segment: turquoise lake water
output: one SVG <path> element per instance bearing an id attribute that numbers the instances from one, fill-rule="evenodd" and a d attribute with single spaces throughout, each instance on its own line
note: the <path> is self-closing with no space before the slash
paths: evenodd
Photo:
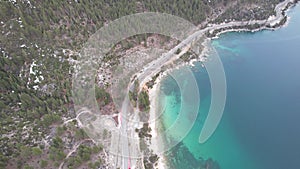
<path id="1" fill-rule="evenodd" d="M 210 158 L 218 163 L 221 169 L 300 169 L 300 6 L 299 4 L 288 13 L 291 19 L 288 25 L 275 31 L 262 31 L 254 33 L 229 33 L 223 34 L 219 39 L 211 41 L 222 60 L 226 75 L 227 83 L 227 96 L 226 105 L 222 120 L 214 134 L 203 144 L 198 144 L 198 139 L 210 105 L 210 95 L 211 93 L 209 79 L 206 70 L 199 65 L 191 68 L 197 81 L 201 99 L 199 113 L 196 122 L 191 130 L 178 147 L 174 148 L 167 156 L 171 165 L 170 168 L 186 169 L 193 168 L 199 168 L 201 159 L 208 159 Z M 176 119 L 182 103 L 185 99 L 180 95 L 185 92 L 185 88 L 179 89 L 171 75 L 162 80 L 159 98 L 163 112 L 162 117 L 162 123 L 167 127 L 171 126 Z M 177 70 L 172 73 L 187 83 L 192 79 L 185 79 L 185 71 Z"/>

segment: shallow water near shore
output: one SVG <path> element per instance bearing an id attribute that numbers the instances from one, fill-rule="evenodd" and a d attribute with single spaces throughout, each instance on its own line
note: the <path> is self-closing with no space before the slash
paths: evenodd
<path id="1" fill-rule="evenodd" d="M 210 105 L 210 87 L 209 78 L 205 69 L 198 64 L 192 69 L 198 84 L 201 99 L 199 113 L 195 124 L 192 129 L 182 142 L 181 148 L 176 147 L 168 153 L 166 157 L 170 164 L 170 168 L 198 168 L 204 162 L 200 159 L 212 159 L 218 162 L 221 169 L 300 169 L 300 163 L 300 86 L 300 6 L 299 4 L 288 13 L 291 18 L 288 25 L 275 31 L 262 31 L 254 33 L 249 33 L 245 32 L 239 33 L 228 33 L 221 35 L 219 39 L 213 40 L 212 44 L 216 49 L 223 62 L 227 81 L 227 101 L 223 117 L 217 129 L 207 142 L 203 144 L 198 144 L 198 138 Z M 185 89 L 179 90 L 175 80 L 171 76 L 167 76 L 161 83 L 159 98 L 163 112 L 161 120 L 164 125 L 167 128 L 173 124 L 184 100 L 181 96 Z M 179 77 L 185 77 L 184 71 L 175 70 L 174 74 Z M 187 83 L 192 79 L 184 79 Z M 176 132 L 170 134 L 175 136 Z"/>

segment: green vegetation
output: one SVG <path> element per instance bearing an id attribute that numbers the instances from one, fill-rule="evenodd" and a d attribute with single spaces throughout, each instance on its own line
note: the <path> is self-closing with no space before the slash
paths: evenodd
<path id="1" fill-rule="evenodd" d="M 177 53 L 177 55 L 181 53 L 181 49 L 179 48 L 178 48 L 175 53 L 176 55 Z"/>
<path id="2" fill-rule="evenodd" d="M 52 142 L 51 147 L 50 145 L 49 159 L 50 159 L 55 162 L 59 162 L 63 160 L 65 157 L 66 156 L 64 152 L 63 151 L 63 142 L 60 137 L 55 137 Z"/>
<path id="3" fill-rule="evenodd" d="M 98 146 L 91 147 L 87 145 L 80 145 L 77 149 L 76 155 L 71 157 L 67 160 L 66 166 L 69 168 L 77 168 L 83 164 L 91 159 L 91 155 L 98 153 L 100 150 L 101 152 L 101 148 L 97 147 Z M 90 162 L 88 165 L 92 168 L 95 168 L 100 166 L 101 164 L 101 160 L 100 160 L 93 163 Z"/>
<path id="4" fill-rule="evenodd" d="M 240 20 L 238 21 L 245 20 L 254 20 L 254 19 L 258 20 L 262 20 L 266 19 L 270 16 L 275 14 L 274 8 L 276 7 L 274 6 L 283 0 L 262 1 L 260 0 L 240 0 L 242 1 L 237 1 L 237 3 L 228 8 L 224 13 L 224 14 L 221 15 L 214 21 L 219 23 L 224 21 L 227 20 L 227 21 L 232 20 Z M 252 7 L 252 4 L 256 4 L 254 5 Z"/>
<path id="5" fill-rule="evenodd" d="M 134 86 L 133 91 L 129 91 L 129 98 L 133 106 L 136 107 L 137 105 L 138 96 L 139 88 L 139 84 L 138 80 L 135 80 L 134 82 Z"/>
<path id="6" fill-rule="evenodd" d="M 106 90 L 97 86 L 95 86 L 95 96 L 98 103 L 99 107 L 101 107 L 105 105 L 106 105 L 112 101 L 111 97 L 109 93 L 105 91 Z"/>
<path id="7" fill-rule="evenodd" d="M 61 136 L 66 130 L 66 126 L 64 125 L 63 127 L 59 126 L 56 128 L 56 134 L 57 136 Z"/>
<path id="8" fill-rule="evenodd" d="M 191 59 L 195 59 L 197 56 L 197 55 L 190 51 L 187 52 L 180 57 L 180 59 L 181 59 L 185 62 L 187 62 L 191 60 Z"/>
<path id="9" fill-rule="evenodd" d="M 34 169 L 34 167 L 26 164 L 24 167 L 24 169 Z"/>
<path id="10" fill-rule="evenodd" d="M 159 77 L 160 73 L 162 73 L 162 71 L 158 72 L 154 77 L 153 76 L 151 80 L 146 83 L 146 86 L 151 89 L 153 86 L 157 78 Z"/>
<path id="11" fill-rule="evenodd" d="M 98 161 L 94 162 L 96 163 L 91 163 L 93 162 L 88 163 L 88 166 L 92 169 L 96 169 L 100 167 L 102 163 L 102 161 L 100 160 Z"/>
<path id="12" fill-rule="evenodd" d="M 88 137 L 84 130 L 82 129 L 78 129 L 76 130 L 75 131 L 75 137 L 77 140 L 81 140 L 87 138 Z"/>
<path id="13" fill-rule="evenodd" d="M 134 130 L 137 132 L 138 132 L 139 137 L 142 138 L 148 138 L 146 137 L 151 138 L 152 136 L 153 135 L 149 134 L 151 132 L 151 128 L 150 128 L 148 123 L 144 123 L 142 128 Z"/>
<path id="14" fill-rule="evenodd" d="M 147 113 L 150 109 L 150 105 L 149 96 L 147 92 L 148 91 L 144 91 L 144 90 L 140 92 L 138 97 L 139 109 L 142 111 L 146 111 Z"/>
<path id="15" fill-rule="evenodd" d="M 149 148 L 146 144 L 146 142 L 148 139 L 149 141 L 152 136 L 150 133 L 151 132 L 151 128 L 150 128 L 148 123 L 144 123 L 142 128 L 134 130 L 139 133 L 138 134 L 140 139 L 140 147 L 143 152 L 148 152 L 147 156 L 144 156 L 143 159 L 144 166 L 146 169 L 150 169 L 154 168 L 156 161 L 157 163 L 158 157 L 158 156 L 154 154 L 153 153 L 153 152 L 149 150 Z"/>
<path id="16" fill-rule="evenodd" d="M 154 168 L 154 164 L 158 161 L 159 157 L 156 155 L 153 154 L 149 157 L 145 157 L 143 160 L 145 169 L 153 169 Z"/>
<path id="17" fill-rule="evenodd" d="M 41 149 L 38 147 L 34 147 L 33 146 L 32 151 L 33 156 L 39 156 L 43 153 Z"/>
<path id="18" fill-rule="evenodd" d="M 43 168 L 47 167 L 48 163 L 49 162 L 45 160 L 41 160 L 40 163 L 40 167 Z"/>

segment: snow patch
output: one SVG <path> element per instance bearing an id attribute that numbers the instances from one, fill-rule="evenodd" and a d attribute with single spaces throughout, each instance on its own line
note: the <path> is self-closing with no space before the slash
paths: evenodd
<path id="1" fill-rule="evenodd" d="M 30 66 L 30 74 L 36 75 L 37 71 L 33 69 L 35 68 L 33 67 L 37 67 L 37 64 L 35 62 L 34 60 Z"/>
<path id="2" fill-rule="evenodd" d="M 36 85 L 34 86 L 33 87 L 34 91 L 35 90 L 39 89 L 39 87 L 40 86 Z"/>
<path id="3" fill-rule="evenodd" d="M 28 47 L 24 44 L 23 44 L 19 47 L 23 48 L 27 48 Z"/>

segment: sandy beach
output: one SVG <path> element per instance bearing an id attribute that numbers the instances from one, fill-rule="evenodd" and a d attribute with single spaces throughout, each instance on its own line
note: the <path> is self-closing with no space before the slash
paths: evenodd
<path id="1" fill-rule="evenodd" d="M 150 133 L 152 136 L 151 141 L 151 145 L 150 143 L 149 147 L 153 152 L 153 153 L 158 155 L 159 157 L 159 161 L 158 159 L 157 164 L 155 167 L 158 169 L 163 169 L 167 168 L 166 165 L 166 163 L 164 155 L 160 153 L 158 145 L 158 140 L 157 135 L 158 137 L 157 130 L 157 126 L 158 120 L 156 116 L 158 100 L 157 100 L 160 84 L 161 80 L 163 76 L 161 73 L 160 76 L 156 79 L 155 83 L 151 89 L 149 89 L 150 110 L 150 114 L 149 127 L 151 128 L 151 132 Z"/>

